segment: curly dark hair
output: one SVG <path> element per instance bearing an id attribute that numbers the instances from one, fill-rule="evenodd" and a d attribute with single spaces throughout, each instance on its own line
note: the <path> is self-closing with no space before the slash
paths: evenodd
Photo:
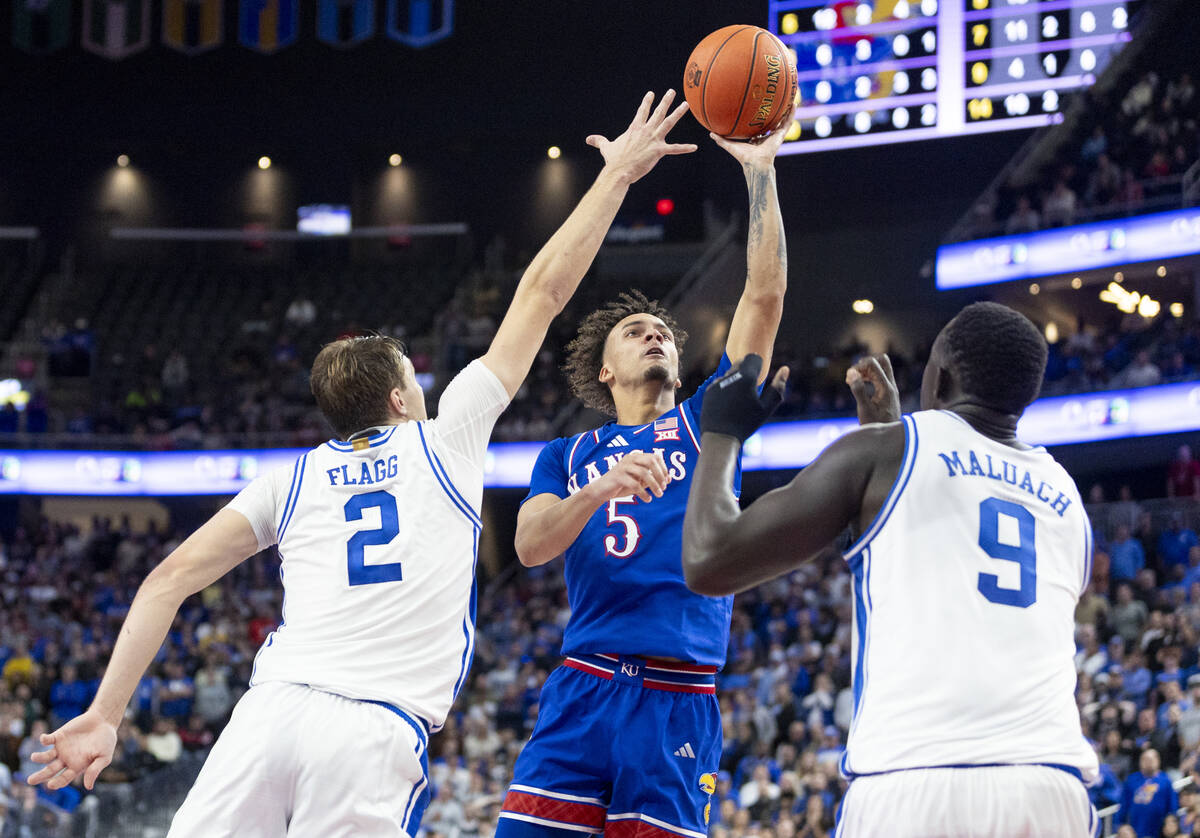
<path id="1" fill-rule="evenodd" d="M 992 408 L 1018 415 L 1037 397 L 1043 380 L 1049 349 L 1039 329 L 1024 315 L 1006 306 L 990 302 L 979 302 L 967 306 L 947 324 L 942 333 L 948 361 L 954 371 L 960 378 L 962 390 Z"/>
<path id="2" fill-rule="evenodd" d="M 567 346 L 567 359 L 562 369 L 567 375 L 572 393 L 588 407 L 615 417 L 616 411 L 610 388 L 597 379 L 603 363 L 603 351 L 608 335 L 620 321 L 634 314 L 645 313 L 658 318 L 671 330 L 677 350 L 681 350 L 687 336 L 667 310 L 657 301 L 648 299 L 640 290 L 632 289 L 587 315 L 581 322 L 576 336 Z"/>

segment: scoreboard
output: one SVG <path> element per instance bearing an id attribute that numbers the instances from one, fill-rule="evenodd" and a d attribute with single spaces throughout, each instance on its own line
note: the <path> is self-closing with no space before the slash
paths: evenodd
<path id="1" fill-rule="evenodd" d="M 798 153 L 1040 126 L 1062 121 L 1063 94 L 1090 85 L 1130 38 L 1130 21 L 1143 0 L 769 0 L 770 29 L 796 54 L 799 87 L 797 107 L 780 153 Z"/>

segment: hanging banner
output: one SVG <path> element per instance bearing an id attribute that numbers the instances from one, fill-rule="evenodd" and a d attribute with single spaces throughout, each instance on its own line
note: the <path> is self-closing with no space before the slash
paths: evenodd
<path id="1" fill-rule="evenodd" d="M 239 17 L 239 40 L 242 45 L 260 52 L 271 54 L 291 44 L 297 39 L 299 28 L 299 0 L 240 0 Z"/>
<path id="2" fill-rule="evenodd" d="M 223 0 L 163 0 L 162 38 L 164 44 L 186 54 L 195 55 L 219 46 L 223 40 Z"/>
<path id="3" fill-rule="evenodd" d="M 320 41 L 334 47 L 345 48 L 354 46 L 370 38 L 375 34 L 376 18 L 374 0 L 319 0 L 317 16 L 317 36 Z"/>
<path id="4" fill-rule="evenodd" d="M 81 46 L 86 50 L 114 60 L 120 60 L 143 50 L 149 45 L 151 24 L 150 17 L 150 0 L 84 0 Z"/>
<path id="5" fill-rule="evenodd" d="M 422 48 L 449 37 L 453 32 L 453 0 L 388 0 L 387 31 L 389 37 L 415 48 Z"/>
<path id="6" fill-rule="evenodd" d="M 13 0 L 13 44 L 19 49 L 31 54 L 47 54 L 62 49 L 69 42 L 71 25 L 71 0 Z"/>

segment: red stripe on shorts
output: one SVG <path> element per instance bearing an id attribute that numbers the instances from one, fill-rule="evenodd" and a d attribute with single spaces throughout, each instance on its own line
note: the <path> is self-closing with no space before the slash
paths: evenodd
<path id="1" fill-rule="evenodd" d="M 509 790 L 501 810 L 516 814 L 523 814 L 546 819 L 593 828 L 604 828 L 607 812 L 603 806 L 575 801 L 564 800 L 523 792 Z"/>
<path id="2" fill-rule="evenodd" d="M 604 838 L 683 838 L 680 833 L 670 831 L 636 818 L 620 819 L 606 823 Z"/>

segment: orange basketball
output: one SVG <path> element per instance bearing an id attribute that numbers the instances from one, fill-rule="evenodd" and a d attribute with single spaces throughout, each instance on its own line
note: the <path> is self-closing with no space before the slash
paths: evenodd
<path id="1" fill-rule="evenodd" d="M 779 128 L 787 115 L 797 90 L 796 69 L 788 50 L 778 38 L 764 29 L 751 25 L 732 25 L 714 31 L 697 45 L 687 62 L 684 78 L 684 92 L 691 111 L 701 124 L 716 134 L 732 139 L 749 139 L 767 134 Z"/>

